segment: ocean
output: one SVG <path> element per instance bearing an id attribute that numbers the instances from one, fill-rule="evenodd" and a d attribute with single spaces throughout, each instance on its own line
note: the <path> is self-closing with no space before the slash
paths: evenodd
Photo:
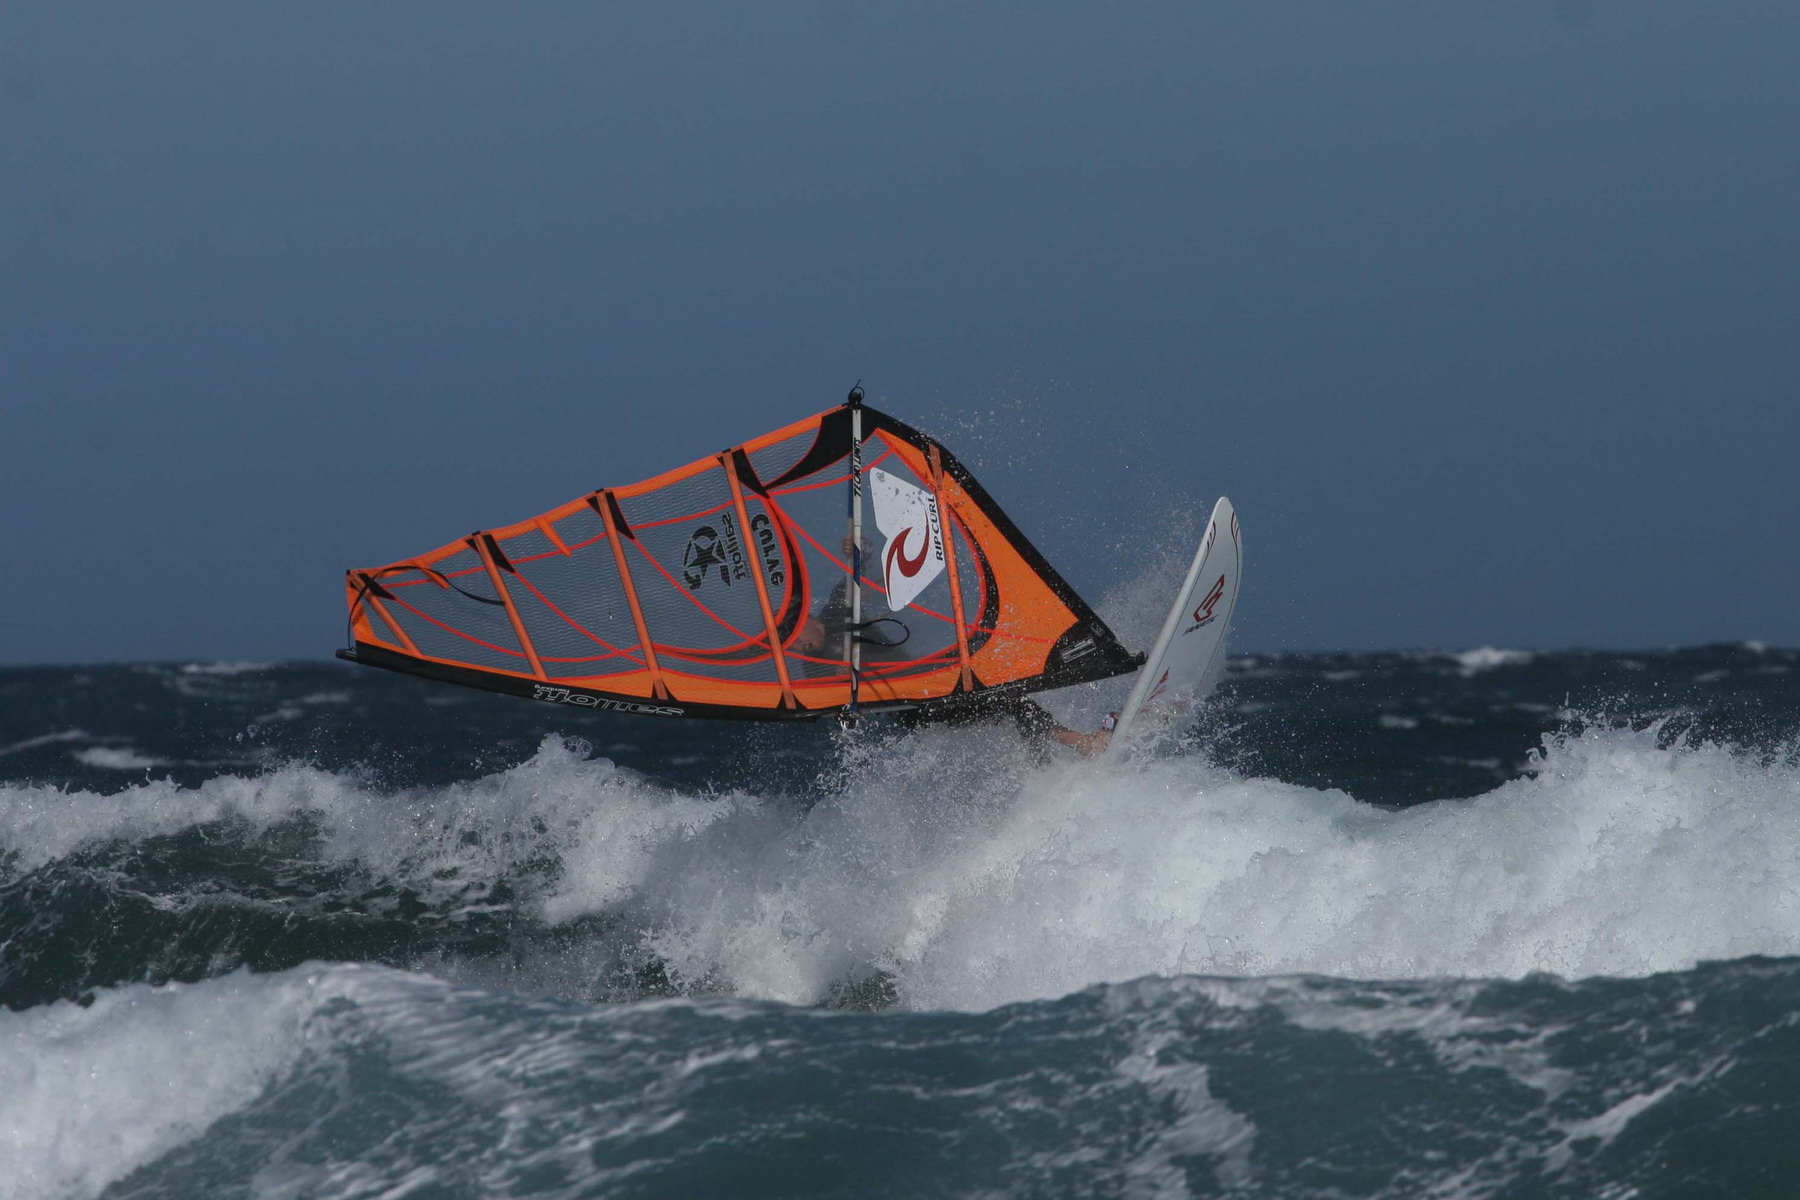
<path id="1" fill-rule="evenodd" d="M 1013 730 L 691 724 L 541 705 L 330 663 L 194 663 L 0 669 L 0 1193 L 20 1198 L 879 1197 L 1790 1197 L 1800 1193 L 1800 652 L 1753 644 L 1624 653 L 1508 651 L 1237 655 L 1212 701 L 1149 753 L 1096 762 L 1024 744 Z M 1046 700 L 1084 728 L 1123 693 L 1121 681 Z"/>

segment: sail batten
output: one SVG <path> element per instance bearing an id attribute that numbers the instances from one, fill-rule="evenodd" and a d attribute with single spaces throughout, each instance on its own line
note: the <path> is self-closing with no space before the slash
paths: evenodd
<path id="1" fill-rule="evenodd" d="M 928 706 L 988 690 L 1032 691 L 1121 674 L 1137 662 L 947 449 L 881 411 L 845 405 L 638 483 L 595 491 L 542 513 L 346 579 L 356 661 L 422 676 L 585 707 L 670 715 L 770 719 L 810 718 L 858 703 L 871 710 Z M 855 479 L 872 503 L 874 520 L 846 525 L 844 489 Z"/>
<path id="2" fill-rule="evenodd" d="M 650 694 L 659 699 L 670 698 L 653 642 L 649 634 L 625 551 L 620 541 L 621 534 L 630 535 L 612 493 L 608 491 L 604 495 L 604 507 L 595 505 L 605 525 L 605 539 L 613 556 L 622 593 L 627 602 L 638 639 L 638 644 L 649 676 Z"/>

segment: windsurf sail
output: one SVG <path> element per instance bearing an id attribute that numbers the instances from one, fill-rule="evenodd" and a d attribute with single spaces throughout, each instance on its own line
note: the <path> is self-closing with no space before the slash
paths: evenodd
<path id="1" fill-rule="evenodd" d="M 1139 662 L 1033 547 L 962 465 L 936 441 L 859 401 L 854 400 L 643 482 L 594 491 L 525 521 L 478 532 L 416 557 L 346 573 L 352 647 L 338 654 L 359 663 L 555 703 L 664 716 L 803 720 L 849 709 L 880 711 L 958 703 L 978 693 L 1027 692 L 1105 678 L 1134 669 Z M 865 497 L 874 521 L 861 520 Z"/>

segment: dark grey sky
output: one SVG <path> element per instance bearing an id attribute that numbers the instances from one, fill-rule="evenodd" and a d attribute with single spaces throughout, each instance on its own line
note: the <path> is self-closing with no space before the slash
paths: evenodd
<path id="1" fill-rule="evenodd" d="M 858 377 L 889 411 L 941 434 L 1078 587 L 1095 596 L 1157 551 L 1171 498 L 1200 507 L 1225 491 L 1240 507 L 1249 551 L 1239 648 L 1662 644 L 1750 638 L 1800 644 L 1800 335 L 1800 4 L 1534 0 L 1475 3 L 855 4 L 578 4 L 0 4 L 0 662 L 323 655 L 342 640 L 342 568 L 388 561 L 683 462 L 837 401 Z"/>

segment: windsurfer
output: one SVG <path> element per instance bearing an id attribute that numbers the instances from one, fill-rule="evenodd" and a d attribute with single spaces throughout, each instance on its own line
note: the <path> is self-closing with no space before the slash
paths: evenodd
<path id="1" fill-rule="evenodd" d="M 895 714 L 896 723 L 907 730 L 935 725 L 967 725 L 990 721 L 1001 723 L 1010 721 L 1026 740 L 1042 744 L 1054 743 L 1070 747 L 1084 756 L 1096 755 L 1108 745 L 1117 713 L 1106 716 L 1100 729 L 1085 734 L 1065 727 L 1029 696 L 989 693 L 972 696 L 967 702 L 921 710 L 908 710 Z M 816 614 L 808 617 L 794 639 L 793 648 L 801 654 L 808 676 L 819 677 L 842 669 L 844 634 L 850 627 L 847 580 L 839 580 Z M 895 662 L 909 657 L 902 648 L 910 636 L 908 627 L 897 617 L 880 617 L 866 623 L 858 635 L 864 662 Z M 840 548 L 846 560 L 851 554 L 853 541 L 846 535 Z M 871 550 L 865 545 L 863 561 L 870 561 Z"/>
<path id="2" fill-rule="evenodd" d="M 807 675 L 817 677 L 841 672 L 844 659 L 844 638 L 851 625 L 850 606 L 847 597 L 847 579 L 839 579 L 817 613 L 808 616 L 795 636 L 792 647 L 802 655 Z M 902 648 L 910 638 L 910 628 L 896 617 L 879 617 L 865 622 L 857 634 L 863 663 L 886 663 L 906 660 L 912 656 Z M 840 550 L 847 560 L 851 555 L 852 541 L 846 534 Z M 871 552 L 865 543 L 863 561 L 870 561 Z"/>

